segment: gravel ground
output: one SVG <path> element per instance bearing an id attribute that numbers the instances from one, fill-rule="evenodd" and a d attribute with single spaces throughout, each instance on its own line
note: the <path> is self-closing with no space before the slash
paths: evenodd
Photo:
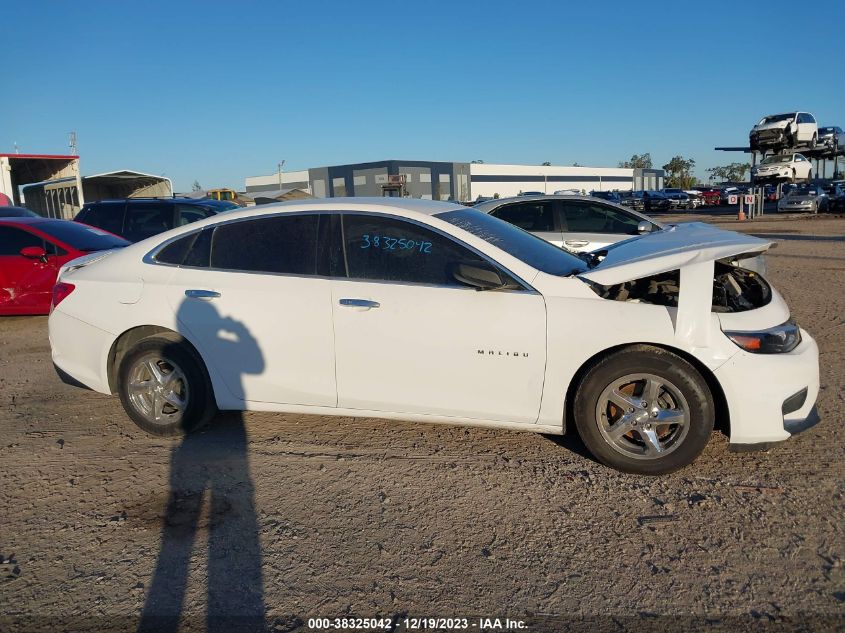
<path id="1" fill-rule="evenodd" d="M 730 228 L 777 236 L 778 244 L 769 257 L 770 278 L 785 296 L 799 322 L 817 338 L 821 351 L 820 425 L 766 453 L 732 454 L 718 433 L 695 465 L 668 477 L 644 478 L 616 473 L 590 460 L 577 439 L 375 420 L 252 413 L 219 417 L 211 428 L 183 442 L 149 437 L 129 423 L 116 399 L 62 385 L 51 368 L 45 318 L 0 318 L 0 557 L 0 629 L 165 629 L 171 622 L 155 618 L 180 615 L 183 629 L 259 627 L 264 618 L 272 630 L 308 630 L 309 617 L 461 616 L 521 619 L 533 630 L 670 628 L 820 630 L 845 629 L 843 413 L 845 390 L 845 219 L 728 221 Z M 486 623 L 471 619 L 468 626 L 481 631 Z"/>

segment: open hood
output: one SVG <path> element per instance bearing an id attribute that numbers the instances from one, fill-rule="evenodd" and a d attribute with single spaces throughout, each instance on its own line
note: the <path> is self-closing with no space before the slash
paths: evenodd
<path id="1" fill-rule="evenodd" d="M 611 285 L 683 268 L 695 264 L 721 260 L 742 259 L 758 255 L 771 247 L 773 242 L 732 231 L 722 230 L 701 222 L 671 225 L 665 229 L 617 243 L 592 253 L 601 260 L 599 264 L 577 277 L 603 285 Z"/>

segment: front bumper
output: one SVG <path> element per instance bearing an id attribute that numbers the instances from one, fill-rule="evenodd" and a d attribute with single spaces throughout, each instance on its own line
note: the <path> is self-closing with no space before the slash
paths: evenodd
<path id="1" fill-rule="evenodd" d="M 816 423 L 815 403 L 819 389 L 818 346 L 812 337 L 802 328 L 802 343 L 789 354 L 753 354 L 741 351 L 714 372 L 722 387 L 730 414 L 730 442 L 732 450 L 758 450 L 766 445 L 783 441 Z M 795 398 L 803 391 L 806 395 L 796 404 Z"/>
<path id="2" fill-rule="evenodd" d="M 750 144 L 762 147 L 769 147 L 782 145 L 788 141 L 785 128 L 775 128 L 773 129 L 766 129 L 753 132 L 749 135 Z"/>

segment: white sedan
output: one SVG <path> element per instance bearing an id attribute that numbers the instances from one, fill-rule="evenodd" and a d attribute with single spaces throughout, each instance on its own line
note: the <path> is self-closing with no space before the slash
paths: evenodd
<path id="1" fill-rule="evenodd" d="M 765 251 L 770 242 L 700 224 L 679 226 L 624 241 L 581 259 L 490 215 L 454 204 L 416 200 L 335 198 L 303 201 L 230 212 L 158 235 L 126 248 L 76 259 L 61 270 L 48 323 L 53 360 L 62 379 L 107 394 L 118 394 L 130 418 L 151 434 L 170 435 L 190 431 L 210 420 L 219 408 L 370 417 L 471 425 L 556 434 L 577 431 L 598 460 L 623 471 L 646 474 L 668 473 L 692 462 L 705 447 L 717 422 L 736 450 L 766 448 L 816 423 L 815 402 L 819 387 L 818 348 L 811 337 L 791 321 L 786 303 L 764 278 L 729 263 Z"/>
<path id="2" fill-rule="evenodd" d="M 811 163 L 806 157 L 799 153 L 793 154 L 774 155 L 767 157 L 758 165 L 751 168 L 752 179 L 757 182 L 776 181 L 783 181 L 794 182 L 800 180 L 812 180 L 813 176 Z"/>

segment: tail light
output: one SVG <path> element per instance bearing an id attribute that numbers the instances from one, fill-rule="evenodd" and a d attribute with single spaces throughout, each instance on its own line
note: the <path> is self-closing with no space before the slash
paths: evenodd
<path id="1" fill-rule="evenodd" d="M 54 286 L 52 290 L 51 312 L 75 289 L 75 285 L 58 281 Z"/>

